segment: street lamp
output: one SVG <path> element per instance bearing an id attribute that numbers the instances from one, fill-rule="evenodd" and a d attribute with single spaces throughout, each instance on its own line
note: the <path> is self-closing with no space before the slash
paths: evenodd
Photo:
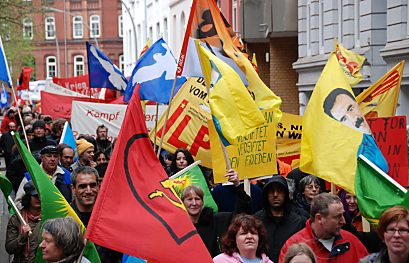
<path id="1" fill-rule="evenodd" d="M 131 14 L 130 9 L 127 5 L 123 0 L 120 0 L 122 4 L 125 8 L 128 14 L 132 24 L 134 35 L 135 48 L 136 54 L 135 53 L 136 60 L 138 55 L 137 40 L 136 29 L 134 20 Z"/>

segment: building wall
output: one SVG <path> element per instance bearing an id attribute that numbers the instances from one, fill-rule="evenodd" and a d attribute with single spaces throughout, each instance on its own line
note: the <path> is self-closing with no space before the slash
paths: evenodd
<path id="1" fill-rule="evenodd" d="M 299 99 L 297 85 L 296 87 L 298 76 L 297 72 L 292 69 L 292 64 L 296 61 L 298 56 L 297 49 L 297 37 L 285 37 L 281 38 L 271 38 L 269 43 L 270 49 L 270 87 L 276 95 L 280 96 L 282 100 L 281 110 L 288 113 L 299 114 Z"/>
<path id="2" fill-rule="evenodd" d="M 90 37 L 89 20 L 91 15 L 99 15 L 100 19 L 100 36 L 96 37 L 98 44 L 98 48 L 108 56 L 112 61 L 118 65 L 119 61 L 119 56 L 123 53 L 122 48 L 122 39 L 119 35 L 118 17 L 121 13 L 121 6 L 119 1 L 105 0 L 88 1 L 83 0 L 79 1 L 65 1 L 66 17 L 66 25 L 64 29 L 64 4 L 63 1 L 53 1 L 50 7 L 58 10 L 51 10 L 43 15 L 37 15 L 33 17 L 34 25 L 34 40 L 36 48 L 33 52 L 36 59 L 36 63 L 37 79 L 46 79 L 46 57 L 51 56 L 60 57 L 60 63 L 57 62 L 57 74 L 60 73 L 60 77 L 74 77 L 74 56 L 81 55 L 85 58 L 85 75 L 88 71 L 87 67 L 86 40 L 96 45 L 95 38 Z M 56 35 L 56 39 L 45 40 L 45 16 L 51 16 L 55 18 Z M 73 39 L 73 16 L 80 15 L 83 17 L 83 37 L 78 39 Z M 64 30 L 66 33 L 66 42 L 65 39 Z"/>

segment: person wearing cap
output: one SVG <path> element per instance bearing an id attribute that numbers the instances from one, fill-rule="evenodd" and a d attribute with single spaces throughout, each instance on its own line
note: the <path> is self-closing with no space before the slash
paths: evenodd
<path id="1" fill-rule="evenodd" d="M 96 162 L 93 161 L 94 153 L 94 149 L 95 149 L 93 144 L 84 139 L 76 140 L 78 156 L 78 160 L 72 165 L 72 169 L 74 170 L 79 167 L 85 166 L 89 166 L 94 168 L 96 166 Z"/>
<path id="2" fill-rule="evenodd" d="M 58 189 L 68 202 L 71 202 L 72 198 L 70 172 L 62 167 L 58 166 L 59 159 L 59 155 L 57 147 L 52 145 L 44 147 L 40 152 L 41 156 L 41 162 L 40 166 L 49 177 Z M 15 202 L 18 207 L 21 205 L 21 199 L 24 193 L 22 189 L 25 183 L 31 180 L 31 176 L 27 171 L 24 177 L 16 194 Z"/>
<path id="3" fill-rule="evenodd" d="M 38 120 L 33 123 L 33 126 L 34 136 L 30 141 L 29 139 L 29 144 L 31 152 L 34 153 L 41 150 L 42 149 L 46 146 L 51 145 L 55 146 L 56 142 L 52 140 L 46 138 L 46 126 L 45 122 L 41 120 Z"/>
<path id="4" fill-rule="evenodd" d="M 15 114 L 15 110 L 11 108 L 11 109 L 8 110 L 7 113 L 4 117 L 1 124 L 0 131 L 2 133 L 4 133 L 8 131 L 8 126 L 10 122 L 18 123 L 16 121 Z"/>
<path id="5" fill-rule="evenodd" d="M 271 177 L 263 189 L 263 209 L 254 215 L 261 220 L 265 226 L 267 231 L 267 238 L 269 246 L 269 250 L 268 257 L 274 262 L 278 262 L 280 251 L 287 239 L 300 230 L 304 228 L 307 219 L 297 214 L 294 210 L 295 208 L 292 204 L 289 195 L 289 188 L 286 179 L 280 175 Z"/>
<path id="6" fill-rule="evenodd" d="M 38 246 L 38 242 L 40 231 L 41 206 L 39 196 L 35 187 L 31 180 L 24 185 L 24 195 L 22 201 L 23 208 L 21 210 L 21 214 L 24 220 L 28 224 L 23 225 L 16 214 L 12 215 L 8 221 L 5 246 L 7 253 L 14 256 L 12 263 L 22 262 L 25 263 L 35 263 L 36 250 Z"/>

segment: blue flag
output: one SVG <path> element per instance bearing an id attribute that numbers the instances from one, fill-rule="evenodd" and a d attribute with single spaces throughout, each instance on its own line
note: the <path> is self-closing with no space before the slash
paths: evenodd
<path id="1" fill-rule="evenodd" d="M 12 82 L 10 76 L 9 70 L 6 57 L 5 55 L 4 48 L 2 43 L 1 36 L 0 39 L 0 77 L 0 81 L 3 81 L 7 83 L 9 87 L 12 87 Z"/>
<path id="2" fill-rule="evenodd" d="M 0 106 L 3 110 L 6 106 L 7 107 L 10 105 L 9 100 L 10 100 L 10 96 L 9 94 L 6 90 L 3 83 L 2 84 L 2 88 L 0 96 Z"/>
<path id="3" fill-rule="evenodd" d="M 78 158 L 78 154 L 76 145 L 76 141 L 71 128 L 69 122 L 65 122 L 64 127 L 61 138 L 59 144 L 64 143 L 68 145 L 73 149 L 75 154 L 74 157 L 75 162 Z"/>
<path id="4" fill-rule="evenodd" d="M 122 91 L 126 89 L 127 84 L 127 80 L 121 72 L 109 59 L 106 55 L 97 48 L 92 45 L 88 42 L 86 42 L 87 50 L 88 61 L 89 81 L 91 88 L 105 88 L 114 89 Z"/>
<path id="5" fill-rule="evenodd" d="M 124 93 L 124 101 L 128 102 L 132 96 L 136 84 L 140 84 L 140 96 L 141 100 L 149 100 L 167 104 L 169 100 L 176 71 L 177 65 L 176 60 L 166 42 L 161 38 L 155 42 L 137 62 L 127 87 Z M 186 77 L 179 77 L 176 82 L 175 93 L 178 91 L 182 84 L 186 81 Z"/>

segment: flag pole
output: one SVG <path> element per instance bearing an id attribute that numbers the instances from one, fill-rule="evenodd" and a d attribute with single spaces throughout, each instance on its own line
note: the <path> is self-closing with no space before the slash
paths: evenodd
<path id="1" fill-rule="evenodd" d="M 200 165 L 201 164 L 201 160 L 199 160 L 193 163 L 176 173 L 170 177 L 169 176 L 169 180 L 172 180 L 180 175 L 193 168 L 196 166 Z"/>
<path id="2" fill-rule="evenodd" d="M 19 210 L 10 196 L 9 195 L 7 199 L 12 206 L 15 211 L 16 214 L 22 225 L 28 225 L 27 223 L 22 216 Z M 28 235 L 30 236 L 32 233 L 32 231 L 29 231 Z"/>
<path id="3" fill-rule="evenodd" d="M 154 139 L 154 151 L 156 152 L 157 143 L 157 139 L 156 135 L 157 131 L 158 118 L 159 104 L 160 103 L 156 102 L 156 106 L 155 119 L 154 134 L 155 134 Z"/>
<path id="4" fill-rule="evenodd" d="M 364 155 L 361 154 L 357 157 L 360 158 L 362 160 L 379 174 L 383 176 L 386 180 L 392 184 L 397 188 L 404 194 L 408 193 L 407 192 L 407 190 L 381 169 L 364 156 Z"/>
<path id="5" fill-rule="evenodd" d="M 18 114 L 22 127 L 23 132 L 25 139 L 26 145 L 29 151 L 31 152 L 29 145 L 27 136 L 23 121 L 20 110 L 17 103 L 17 99 L 13 86 L 11 86 L 11 88 L 16 105 L 17 110 Z"/>
<path id="6" fill-rule="evenodd" d="M 88 239 L 84 238 L 84 247 L 81 252 L 77 260 L 76 259 L 76 263 L 80 263 L 83 257 L 84 252 L 88 241 Z"/>
<path id="7" fill-rule="evenodd" d="M 166 110 L 166 114 L 162 130 L 162 132 L 159 145 L 158 148 L 157 154 L 157 158 L 159 158 L 160 152 L 162 148 L 164 134 L 165 134 L 167 123 L 169 116 L 171 106 L 172 102 L 174 96 L 173 95 L 175 90 L 177 77 L 179 75 L 175 74 L 175 76 L 172 87 L 168 106 Z M 155 136 L 156 138 L 156 133 Z"/>

